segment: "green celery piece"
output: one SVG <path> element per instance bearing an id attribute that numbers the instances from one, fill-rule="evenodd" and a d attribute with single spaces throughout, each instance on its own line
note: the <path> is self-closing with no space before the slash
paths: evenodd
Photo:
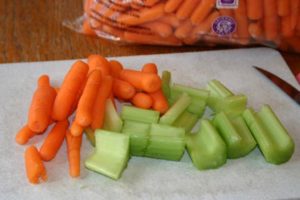
<path id="1" fill-rule="evenodd" d="M 169 71 L 163 71 L 162 74 L 162 90 L 165 97 L 168 98 L 170 97 L 170 93 L 171 77 L 171 72 Z"/>
<path id="2" fill-rule="evenodd" d="M 131 155 L 140 156 L 144 154 L 140 152 L 144 152 L 146 148 L 149 138 L 150 124 L 142 123 L 143 122 L 138 122 L 126 120 L 124 121 L 124 125 L 122 129 L 122 133 L 126 134 L 130 136 L 130 151 Z"/>
<path id="3" fill-rule="evenodd" d="M 123 124 L 123 122 L 116 110 L 112 101 L 110 100 L 112 99 L 108 99 L 106 102 L 105 111 L 104 124 L 103 129 L 106 130 L 116 132 L 120 132 L 122 128 Z"/>
<path id="4" fill-rule="evenodd" d="M 191 102 L 191 98 L 185 93 L 183 93 L 177 100 L 169 109 L 164 115 L 160 118 L 159 123 L 162 124 L 170 125 L 174 123 L 177 118 L 185 111 L 190 104 Z"/>
<path id="5" fill-rule="evenodd" d="M 269 105 L 264 105 L 261 110 L 257 113 L 252 109 L 248 109 L 244 111 L 243 116 L 254 137 L 257 142 L 260 149 L 265 158 L 266 161 L 275 164 L 280 164 L 288 161 L 291 157 L 293 155 L 295 146 L 293 140 L 289 135 L 287 131 Z"/>
<path id="6" fill-rule="evenodd" d="M 150 130 L 150 135 L 148 145 L 145 152 L 145 156 L 151 157 L 154 158 L 172 160 L 180 160 L 184 152 L 185 148 L 185 130 L 182 128 L 177 128 L 172 126 L 159 124 L 152 124 Z"/>
<path id="7" fill-rule="evenodd" d="M 241 116 L 239 116 L 233 119 L 231 119 L 223 112 L 219 112 L 215 117 L 213 121 L 213 123 L 216 128 L 221 135 L 227 146 L 227 154 L 228 158 L 237 158 L 242 157 L 246 155 L 252 151 L 255 147 L 256 146 L 256 142 L 253 137 L 245 122 Z"/>
<path id="8" fill-rule="evenodd" d="M 219 81 L 217 80 L 212 80 L 208 82 L 207 88 L 210 92 L 210 94 L 207 101 L 208 106 L 214 110 L 215 106 L 223 99 L 227 97 L 233 96 L 233 93 Z"/>
<path id="9" fill-rule="evenodd" d="M 235 117 L 241 114 L 246 109 L 247 105 L 247 97 L 244 95 L 236 95 L 228 97 L 227 97 L 219 101 L 216 105 L 214 109 L 215 112 L 219 112 L 223 111 L 228 115 L 231 117 Z"/>
<path id="10" fill-rule="evenodd" d="M 85 128 L 87 129 L 84 129 L 84 131 L 88 140 L 91 144 L 91 145 L 95 147 L 95 134 L 93 130 L 94 129 L 89 128 Z"/>
<path id="11" fill-rule="evenodd" d="M 188 152 L 195 166 L 196 167 L 201 170 L 218 168 L 226 163 L 227 154 L 227 150 L 226 145 L 222 138 L 214 127 L 209 120 L 201 120 L 201 128 L 197 134 L 188 134 L 186 143 Z"/>
<path id="12" fill-rule="evenodd" d="M 124 120 L 128 120 L 133 121 L 147 123 L 158 123 L 159 118 L 160 114 L 158 111 L 143 109 L 131 106 L 125 106 L 125 104 L 122 108 L 121 114 L 121 118 Z"/>
<path id="13" fill-rule="evenodd" d="M 177 93 L 181 94 L 182 93 L 186 93 L 192 97 L 198 97 L 198 99 L 202 99 L 202 100 L 206 101 L 209 96 L 209 91 L 204 89 L 199 89 L 187 86 L 186 86 L 179 84 L 175 84 L 170 88 L 172 88 L 171 90 L 173 94 L 173 95 Z"/>
<path id="14" fill-rule="evenodd" d="M 95 131 L 96 147 L 94 152 L 91 156 L 86 159 L 85 164 L 86 168 L 96 172 L 100 173 L 109 177 L 113 179 L 119 179 L 123 171 L 126 167 L 129 159 L 129 136 L 125 134 L 121 134 L 116 132 L 107 131 L 99 129 Z"/>
<path id="15" fill-rule="evenodd" d="M 176 127 L 179 127 L 184 128 L 186 133 L 190 132 L 193 128 L 197 122 L 199 118 L 196 114 L 191 113 L 188 111 L 184 111 L 180 116 L 172 125 Z"/>

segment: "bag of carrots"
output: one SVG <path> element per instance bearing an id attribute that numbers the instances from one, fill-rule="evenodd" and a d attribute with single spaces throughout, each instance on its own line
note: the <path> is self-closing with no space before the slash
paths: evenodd
<path id="1" fill-rule="evenodd" d="M 80 22 L 80 32 L 85 34 L 98 36 L 112 40 L 143 44 L 172 45 L 174 46 L 203 44 L 214 45 L 222 44 L 227 45 L 251 45 L 259 44 L 290 51 L 300 52 L 300 0 L 84 0 L 84 15 L 76 23 Z"/>

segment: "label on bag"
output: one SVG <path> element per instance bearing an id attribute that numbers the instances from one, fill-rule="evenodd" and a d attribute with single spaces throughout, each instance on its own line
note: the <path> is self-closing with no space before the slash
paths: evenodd
<path id="1" fill-rule="evenodd" d="M 234 9 L 238 8 L 239 0 L 217 0 L 217 6 L 215 6 L 219 9 Z"/>

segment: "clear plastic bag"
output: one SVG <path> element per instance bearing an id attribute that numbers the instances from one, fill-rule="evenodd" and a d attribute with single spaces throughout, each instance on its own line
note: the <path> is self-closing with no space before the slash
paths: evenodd
<path id="1" fill-rule="evenodd" d="M 112 40 L 143 44 L 180 46 L 183 45 L 200 45 L 204 44 L 213 45 L 223 44 L 230 45 L 241 45 L 245 46 L 250 45 L 260 44 L 289 51 L 300 52 L 300 0 L 84 0 L 84 15 L 71 24 L 74 29 L 79 32 L 90 35 L 94 35 Z"/>

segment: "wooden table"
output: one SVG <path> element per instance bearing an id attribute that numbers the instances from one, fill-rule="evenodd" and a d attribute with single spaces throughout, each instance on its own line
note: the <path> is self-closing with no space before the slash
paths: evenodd
<path id="1" fill-rule="evenodd" d="M 122 45 L 104 40 L 85 36 L 77 33 L 61 25 L 64 20 L 72 20 L 82 14 L 82 0 L 46 0 L 42 1 L 32 0 L 0 0 L 0 63 L 20 62 L 31 61 L 57 60 L 64 59 L 84 58 L 93 53 L 98 53 L 107 56 L 120 56 L 164 53 L 194 51 L 207 50 L 212 48 L 194 47 L 166 47 L 152 46 L 130 45 Z M 300 72 L 300 55 L 289 53 L 282 53 L 284 57 L 294 72 Z"/>

